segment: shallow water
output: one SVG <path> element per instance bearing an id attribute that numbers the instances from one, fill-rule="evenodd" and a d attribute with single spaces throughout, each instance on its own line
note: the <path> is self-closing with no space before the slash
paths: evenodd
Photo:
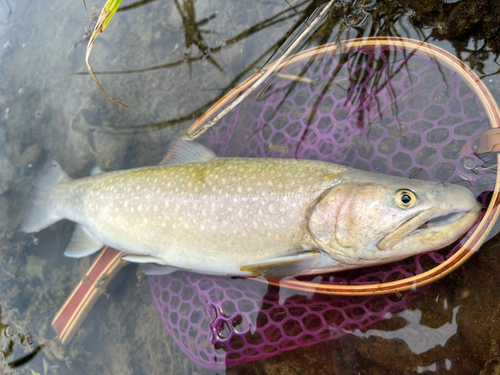
<path id="1" fill-rule="evenodd" d="M 221 1 L 159 1 L 125 2 L 95 46 L 91 63 L 105 89 L 132 108 L 125 110 L 105 97 L 85 72 L 85 43 L 80 43 L 70 56 L 68 52 L 85 34 L 91 7 L 103 4 L 87 1 L 88 12 L 81 3 L 57 1 L 46 4 L 24 0 L 0 0 L 0 351 L 0 372 L 28 374 L 141 374 L 145 373 L 214 374 L 225 370 L 206 370 L 193 363 L 166 332 L 149 291 L 147 280 L 136 276 L 136 268 L 128 265 L 109 285 L 69 345 L 61 345 L 51 326 L 51 320 L 91 263 L 91 259 L 68 259 L 62 255 L 74 227 L 66 220 L 32 236 L 17 231 L 35 174 L 49 158 L 58 160 L 71 177 L 87 176 L 94 164 L 109 170 L 156 164 L 163 158 L 170 137 L 183 132 L 221 96 L 255 72 L 254 65 L 263 66 L 271 55 L 322 2 L 272 0 L 249 3 Z M 416 373 L 463 374 L 492 374 L 500 372 L 500 317 L 498 237 L 494 237 L 457 271 L 430 286 L 426 293 L 415 298 L 407 309 L 364 330 L 310 346 L 287 351 L 264 360 L 240 364 L 225 371 L 229 373 L 309 374 L 412 374 Z M 483 1 L 439 2 L 431 1 L 386 3 L 338 1 L 328 19 L 303 48 L 363 36 L 404 36 L 432 43 L 463 59 L 482 79 L 498 102 L 500 93 L 497 58 L 500 47 L 497 26 L 500 21 L 500 11 L 494 2 Z"/>

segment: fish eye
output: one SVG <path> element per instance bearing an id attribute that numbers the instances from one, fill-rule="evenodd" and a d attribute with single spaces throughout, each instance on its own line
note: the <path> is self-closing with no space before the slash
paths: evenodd
<path id="1" fill-rule="evenodd" d="M 395 201 L 397 205 L 401 208 L 405 208 L 404 209 L 412 207 L 416 202 L 417 198 L 414 192 L 410 191 L 411 190 L 402 189 L 397 192 L 395 197 Z"/>

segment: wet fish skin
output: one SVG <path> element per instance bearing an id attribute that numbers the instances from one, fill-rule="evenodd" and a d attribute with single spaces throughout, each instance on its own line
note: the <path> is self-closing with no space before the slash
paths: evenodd
<path id="1" fill-rule="evenodd" d="M 29 205 L 21 228 L 26 232 L 38 231 L 63 218 L 79 223 L 66 255 L 80 257 L 96 251 L 105 244 L 126 252 L 130 260 L 213 274 L 252 275 L 273 272 L 282 276 L 333 271 L 393 261 L 418 253 L 443 247 L 454 241 L 472 226 L 481 210 L 471 192 L 462 187 L 374 174 L 330 163 L 308 160 L 280 159 L 216 158 L 209 151 L 191 154 L 191 145 L 181 143 L 172 156 L 173 164 L 105 173 L 77 180 L 70 180 L 53 161 L 36 184 L 37 189 Z M 431 218 L 449 214 L 457 211 L 457 220 L 429 231 L 415 230 Z M 394 196 L 400 189 L 408 189 L 416 193 L 417 203 L 409 209 L 402 209 L 395 204 Z"/>
<path id="2" fill-rule="evenodd" d="M 290 250 L 316 248 L 308 233 L 307 224 L 308 211 L 315 200 L 329 187 L 343 168 L 324 163 L 283 159 L 221 159 L 209 162 L 165 167 L 154 167 L 107 173 L 78 180 L 65 180 L 55 186 L 52 195 L 51 208 L 55 215 L 80 223 L 95 237 L 103 243 L 129 253 L 145 254 L 161 260 L 164 265 L 173 265 L 189 269 L 200 268 L 205 272 L 211 272 L 215 262 L 219 263 L 222 270 L 229 259 L 232 264 L 228 272 L 238 273 L 237 265 L 243 265 L 254 261 L 278 256 Z"/>

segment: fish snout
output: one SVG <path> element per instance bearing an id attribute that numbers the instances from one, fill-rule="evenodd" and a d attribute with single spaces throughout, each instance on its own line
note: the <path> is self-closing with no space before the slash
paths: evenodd
<path id="1" fill-rule="evenodd" d="M 434 196 L 427 196 L 435 202 L 434 209 L 440 210 L 444 213 L 451 213 L 476 211 L 479 204 L 471 191 L 462 186 L 450 184 L 442 184 Z"/>

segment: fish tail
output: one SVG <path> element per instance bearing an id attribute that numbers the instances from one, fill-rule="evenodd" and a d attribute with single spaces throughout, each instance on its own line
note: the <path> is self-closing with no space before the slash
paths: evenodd
<path id="1" fill-rule="evenodd" d="M 60 220 L 61 218 L 49 211 L 49 200 L 52 189 L 60 181 L 69 178 L 56 161 L 50 160 L 45 166 L 34 182 L 34 190 L 26 208 L 25 213 L 20 229 L 24 232 L 28 233 L 37 232 L 47 227 Z"/>

